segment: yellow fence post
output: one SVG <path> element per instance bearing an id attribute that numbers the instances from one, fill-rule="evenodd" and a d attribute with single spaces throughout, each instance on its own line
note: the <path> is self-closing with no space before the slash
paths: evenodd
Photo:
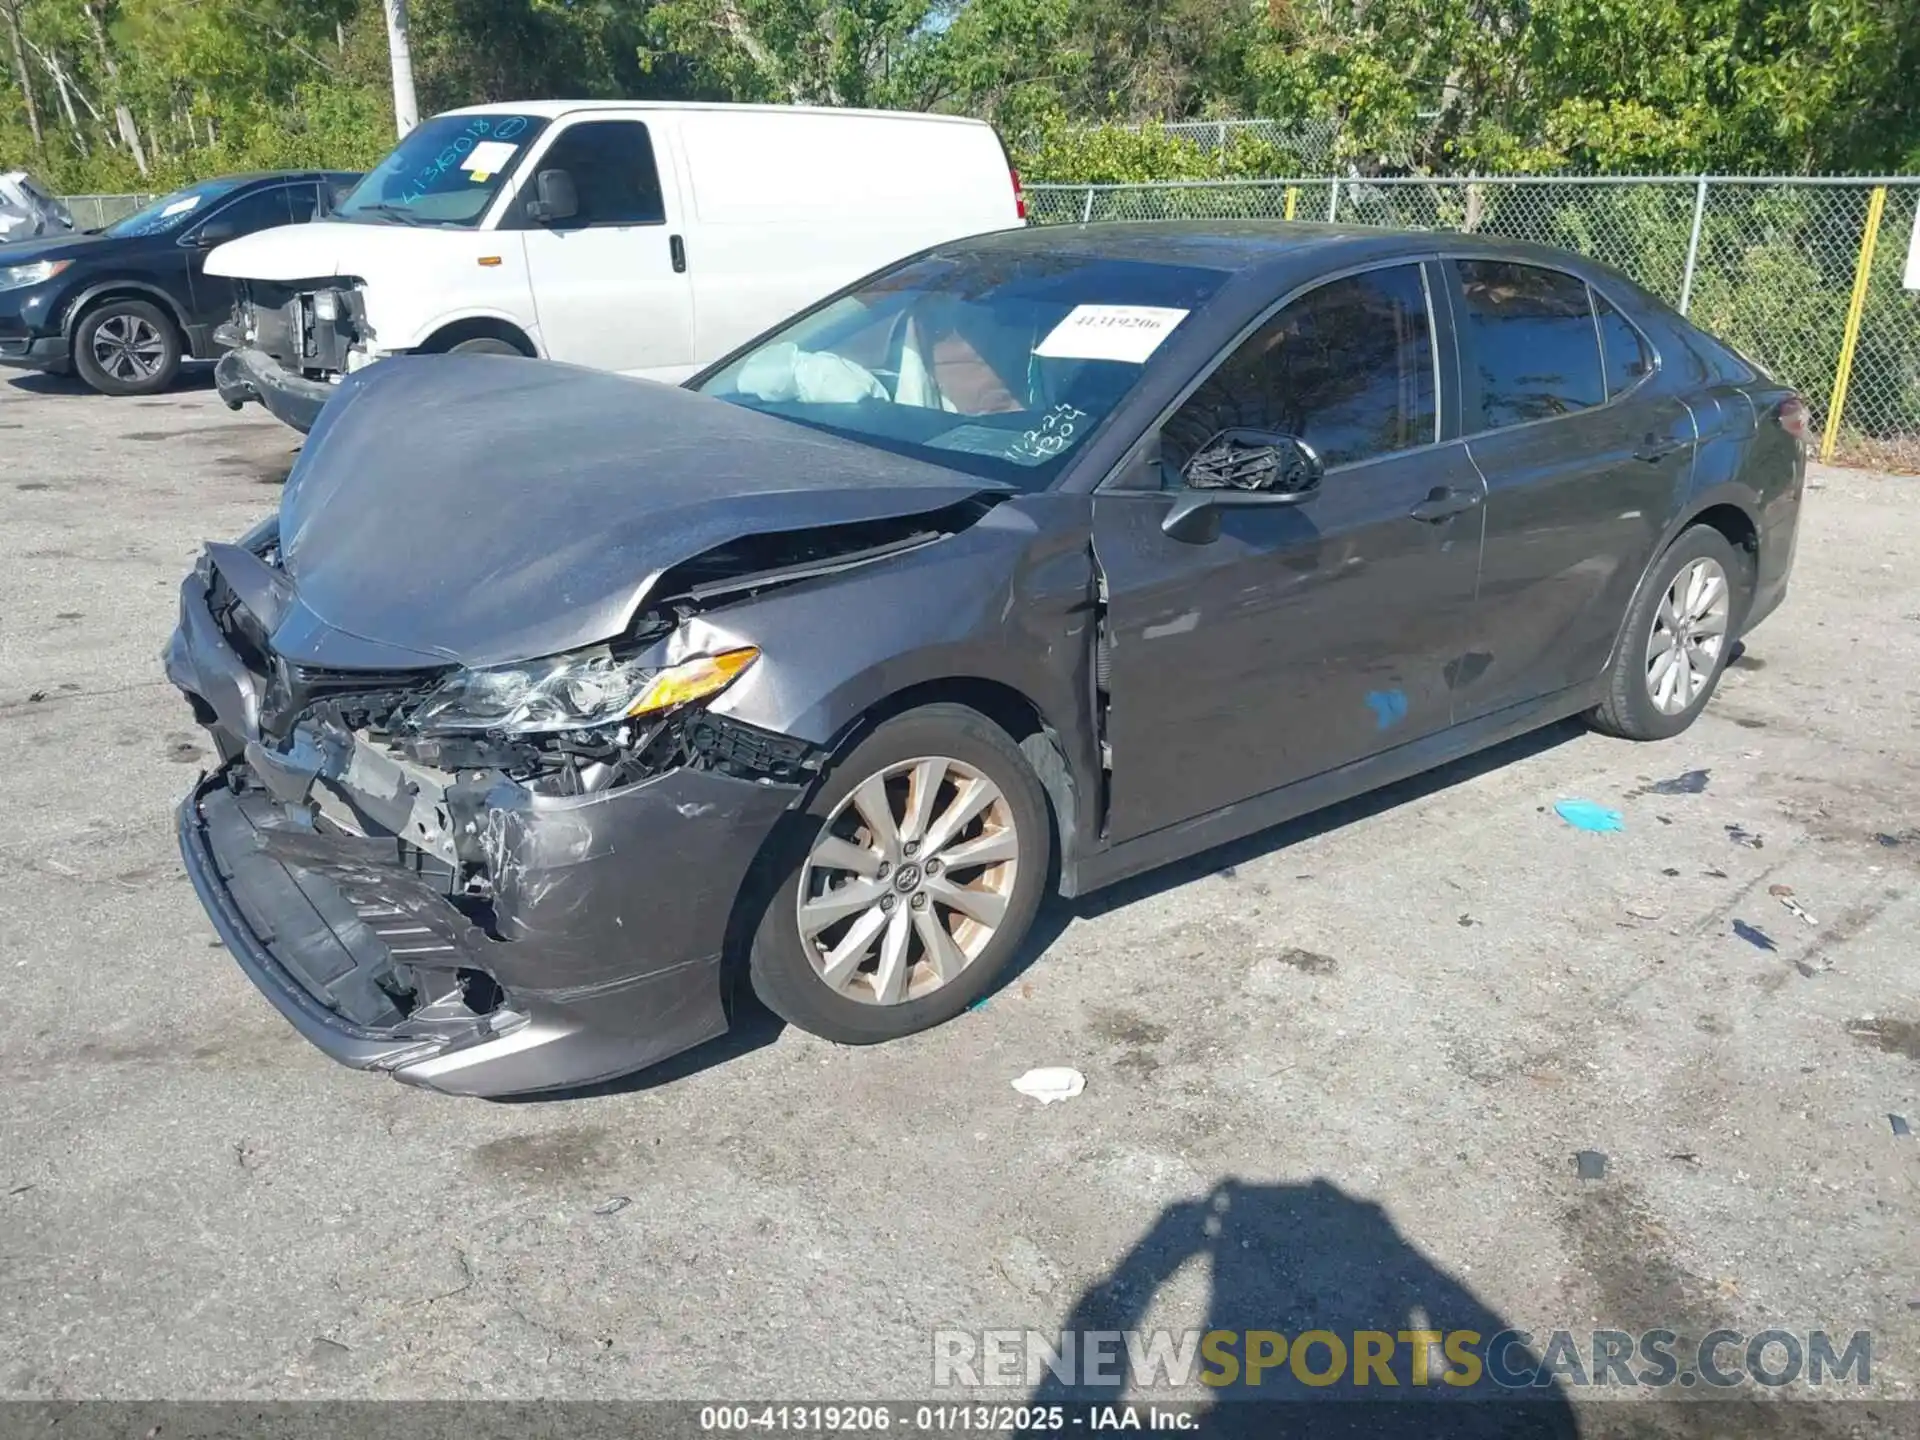
<path id="1" fill-rule="evenodd" d="M 1819 457 L 1823 462 L 1831 460 L 1836 447 L 1870 279 L 1872 264 L 1887 193 L 1886 186 L 1878 186 L 1872 191 L 1861 246 L 1834 387 L 1831 396 Z"/>
<path id="2" fill-rule="evenodd" d="M 1297 186 L 1288 186 L 1285 192 L 1283 218 L 1287 221 L 1292 221 L 1295 217 L 1295 212 L 1298 193 Z"/>

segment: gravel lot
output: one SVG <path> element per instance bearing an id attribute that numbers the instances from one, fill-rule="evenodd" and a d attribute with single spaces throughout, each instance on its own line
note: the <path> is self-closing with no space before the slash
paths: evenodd
<path id="1" fill-rule="evenodd" d="M 1920 1113 L 1920 481 L 1825 469 L 1813 478 L 1793 590 L 1687 736 L 1643 747 L 1560 726 L 1439 774 L 1048 915 L 1035 958 L 982 1008 L 908 1043 L 847 1051 L 767 1021 L 608 1094 L 519 1105 L 450 1100 L 337 1068 L 296 1038 L 216 945 L 175 855 L 171 811 L 207 754 L 156 660 L 197 542 L 234 536 L 274 504 L 297 437 L 258 413 L 229 414 L 206 387 L 144 401 L 106 399 L 37 377 L 0 380 L 0 978 L 0 1393 L 17 1397 L 905 1397 L 929 1393 L 934 1329 L 1094 1323 L 1390 1330 L 1462 1313 L 1526 1328 L 1873 1330 L 1873 1395 L 1920 1395 L 1920 1142 L 1888 1118 Z M 1087 1092 L 1043 1110 L 1008 1084 L 1031 1065 L 1081 1068 Z M 1623 810 L 1622 833 L 1580 833 L 1552 811 L 1567 796 Z M 1605 1152 L 1605 1179 L 1576 1179 L 1578 1150 Z"/>

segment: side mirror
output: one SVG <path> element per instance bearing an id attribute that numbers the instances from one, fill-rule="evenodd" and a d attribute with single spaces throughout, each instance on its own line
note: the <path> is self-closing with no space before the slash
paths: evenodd
<path id="1" fill-rule="evenodd" d="M 1218 536 L 1220 508 L 1302 504 L 1320 491 L 1325 467 L 1312 447 L 1296 436 L 1248 429 L 1228 429 L 1211 438 L 1182 467 L 1183 489 L 1161 523 L 1168 537 L 1190 543 L 1207 543 Z"/>
<path id="2" fill-rule="evenodd" d="M 192 243 L 196 248 L 209 249 L 238 237 L 240 232 L 234 220 L 224 217 L 215 217 L 205 222 L 194 235 Z"/>
<path id="3" fill-rule="evenodd" d="M 538 223 L 548 224 L 573 218 L 579 211 L 577 190 L 574 180 L 568 171 L 561 169 L 545 169 L 538 172 L 535 182 L 535 197 L 526 203 L 526 212 L 529 218 Z"/>

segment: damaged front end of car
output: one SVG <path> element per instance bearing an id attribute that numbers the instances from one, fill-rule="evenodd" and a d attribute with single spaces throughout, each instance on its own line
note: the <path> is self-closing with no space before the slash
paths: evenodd
<path id="1" fill-rule="evenodd" d="M 280 593 L 270 531 L 245 546 L 212 546 L 181 588 L 181 622 L 165 659 L 225 762 L 180 807 L 179 836 L 188 871 L 222 939 L 252 979 L 305 1036 L 339 1061 L 451 1093 L 496 1095 L 578 1085 L 638 1069 L 725 1030 L 721 960 L 729 913 L 761 841 L 821 762 L 813 747 L 706 712 L 701 703 L 754 663 L 751 646 L 674 660 L 672 622 L 655 618 L 622 643 L 532 667 L 335 670 L 291 661 L 268 648 Z"/>
<path id="2" fill-rule="evenodd" d="M 735 911 L 764 842 L 826 762 L 822 746 L 762 729 L 707 706 L 763 661 L 758 648 L 730 627 L 730 605 L 930 545 L 979 518 L 989 499 L 921 515 L 740 539 L 717 546 L 662 574 L 646 606 L 616 639 L 534 661 L 471 667 L 450 664 L 346 669 L 320 664 L 331 642 L 302 643 L 304 615 L 270 522 L 236 544 L 210 544 L 181 588 L 180 623 L 164 659 L 224 762 L 181 805 L 177 825 L 188 872 L 223 941 L 253 981 L 307 1038 L 341 1062 L 449 1093 L 496 1095 L 572 1087 L 631 1072 L 720 1034 L 727 1028 L 725 954 Z"/>
<path id="3" fill-rule="evenodd" d="M 232 317 L 215 331 L 215 341 L 224 351 L 216 367 L 216 387 L 223 401 L 233 410 L 255 401 L 300 432 L 308 432 L 341 378 L 373 361 L 376 337 L 368 320 L 361 282 L 345 276 L 286 284 L 257 280 L 236 281 L 238 292 Z"/>

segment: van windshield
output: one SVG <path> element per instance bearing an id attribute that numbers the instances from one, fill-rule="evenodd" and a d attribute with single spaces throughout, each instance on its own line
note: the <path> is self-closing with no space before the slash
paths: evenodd
<path id="1" fill-rule="evenodd" d="M 982 474 L 1030 491 L 1046 488 L 1088 436 L 1134 389 L 1152 355 L 1188 315 L 1210 299 L 1227 277 L 1210 269 L 1053 252 L 1004 253 L 949 250 L 908 261 L 802 316 L 710 375 L 689 383 L 702 393 L 944 466 Z"/>
<path id="2" fill-rule="evenodd" d="M 414 128 L 334 209 L 333 219 L 357 222 L 472 228 L 478 225 L 517 161 L 548 122 L 540 116 L 492 112 L 483 114 L 452 114 L 435 117 Z"/>

